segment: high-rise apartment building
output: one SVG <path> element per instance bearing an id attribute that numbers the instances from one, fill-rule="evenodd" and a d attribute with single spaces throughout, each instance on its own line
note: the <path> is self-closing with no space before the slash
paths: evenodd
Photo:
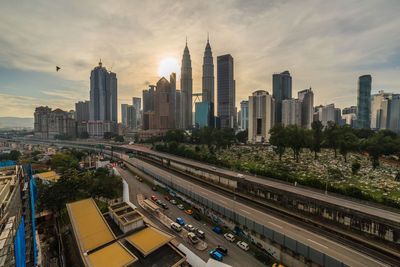
<path id="1" fill-rule="evenodd" d="M 252 143 L 264 142 L 268 141 L 270 136 L 269 131 L 273 127 L 274 123 L 275 115 L 275 102 L 271 95 L 267 91 L 260 90 L 253 93 L 249 98 L 249 120 L 248 137 L 248 141 Z"/>
<path id="2" fill-rule="evenodd" d="M 123 125 L 127 125 L 127 110 L 128 104 L 121 104 L 121 121 Z"/>
<path id="3" fill-rule="evenodd" d="M 371 104 L 371 123 L 370 125 L 371 129 L 377 130 L 382 129 L 388 129 L 388 125 L 390 117 L 389 103 L 392 98 L 394 94 L 390 93 L 386 93 L 382 90 L 377 94 L 372 95 Z"/>
<path id="4" fill-rule="evenodd" d="M 135 105 L 128 105 L 127 108 L 126 113 L 127 111 L 127 121 L 126 125 L 131 129 L 136 129 L 137 127 L 137 110 Z"/>
<path id="5" fill-rule="evenodd" d="M 320 106 L 316 107 L 316 119 L 320 121 L 321 121 L 322 125 L 325 126 L 327 125 L 329 121 L 334 122 L 339 124 L 340 122 L 337 114 L 340 112 L 340 108 L 339 110 L 335 108 L 335 106 L 333 103 L 325 106 Z"/>
<path id="6" fill-rule="evenodd" d="M 239 118 L 240 124 L 240 129 L 243 131 L 248 130 L 249 118 L 249 101 L 247 100 L 243 100 L 245 101 L 241 101 L 240 106 L 240 114 Z"/>
<path id="7" fill-rule="evenodd" d="M 153 85 L 149 85 L 149 89 L 147 90 L 143 90 L 142 95 L 143 93 L 143 112 L 155 111 L 154 110 L 154 97 L 155 87 L 157 87 Z"/>
<path id="8" fill-rule="evenodd" d="M 392 97 L 393 98 L 389 100 L 389 104 L 388 111 L 389 109 L 388 118 L 388 129 L 389 129 L 396 132 L 400 134 L 400 94 L 393 94 Z"/>
<path id="9" fill-rule="evenodd" d="M 90 101 L 78 101 L 80 102 L 75 103 L 75 119 L 78 121 L 89 121 L 90 117 Z"/>
<path id="10" fill-rule="evenodd" d="M 314 107 L 314 95 L 312 89 L 310 88 L 311 89 L 306 89 L 298 92 L 298 98 L 300 102 L 301 100 L 301 125 L 307 129 L 311 129 L 311 125 L 313 121 Z"/>
<path id="11" fill-rule="evenodd" d="M 358 128 L 370 128 L 371 105 L 371 85 L 372 79 L 371 75 L 364 75 L 359 77 L 358 83 L 357 100 L 357 124 Z"/>
<path id="12" fill-rule="evenodd" d="M 282 101 L 282 122 L 285 126 L 294 124 L 300 126 L 302 125 L 302 102 L 298 99 L 286 99 Z"/>
<path id="13" fill-rule="evenodd" d="M 117 106 L 117 81 L 116 74 L 112 72 L 107 71 L 107 68 L 103 67 L 101 61 L 100 61 L 98 66 L 93 69 L 91 73 L 90 82 L 90 121 L 108 121 L 117 122 L 117 115 L 118 111 Z"/>
<path id="14" fill-rule="evenodd" d="M 286 99 L 291 99 L 292 97 L 292 78 L 290 75 L 289 71 L 285 71 L 279 74 L 273 74 L 273 97 L 275 100 L 275 122 L 278 123 L 282 122 L 282 101 Z"/>
<path id="15" fill-rule="evenodd" d="M 77 137 L 77 131 L 76 120 L 72 118 L 68 112 L 58 109 L 53 110 L 47 106 L 42 108 L 42 106 L 35 109 L 34 118 L 34 131 L 35 137 L 42 139 L 54 139 L 58 136 Z"/>
<path id="16" fill-rule="evenodd" d="M 202 86 L 202 101 L 204 102 L 208 102 L 215 103 L 214 98 L 214 69 L 213 58 L 210 44 L 209 43 L 209 39 L 207 39 L 207 43 L 205 49 L 203 59 L 203 65 Z"/>
<path id="17" fill-rule="evenodd" d="M 217 57 L 217 78 L 218 112 L 217 112 L 220 122 L 220 127 L 223 128 L 227 127 L 231 128 L 235 127 L 236 118 L 235 95 L 234 65 L 233 58 L 230 54 L 225 55 Z"/>
<path id="18" fill-rule="evenodd" d="M 181 124 L 182 128 L 187 129 L 192 127 L 192 114 L 193 110 L 192 105 L 192 83 L 193 85 L 192 77 L 192 73 L 191 60 L 189 50 L 186 42 L 182 59 L 181 72 L 181 109 L 182 113 L 181 118 L 182 122 Z"/>
<path id="19" fill-rule="evenodd" d="M 171 86 L 168 80 L 162 77 L 157 83 L 154 100 L 155 114 L 154 112 L 155 120 L 155 124 L 157 129 L 172 129 L 175 127 L 174 108 L 172 98 Z"/>

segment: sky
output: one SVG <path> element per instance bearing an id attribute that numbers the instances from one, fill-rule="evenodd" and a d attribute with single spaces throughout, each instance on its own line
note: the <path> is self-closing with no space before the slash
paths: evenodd
<path id="1" fill-rule="evenodd" d="M 130 103 L 133 96 L 142 98 L 142 90 L 158 81 L 159 65 L 166 58 L 176 59 L 180 65 L 186 37 L 192 60 L 193 78 L 193 92 L 201 92 L 202 61 L 208 32 L 213 53 L 216 77 L 216 56 L 230 53 L 234 59 L 234 74 L 236 82 L 236 106 L 257 90 L 266 90 L 272 94 L 272 74 L 289 70 L 292 76 L 294 98 L 299 90 L 313 87 L 315 105 L 332 103 L 341 108 L 356 104 L 357 79 L 361 75 L 372 74 L 372 94 L 382 90 L 400 94 L 400 0 L 340 0 L 334 1 L 312 0 L 251 0 L 218 0 L 208 1 L 182 0 L 144 1 L 128 0 L 124 1 L 28 0 L 2 0 L 0 6 L 0 116 L 33 117 L 34 108 L 44 104 L 52 108 L 73 109 L 76 101 L 89 99 L 90 71 L 102 60 L 104 66 L 117 74 L 119 104 Z M 57 73 L 54 66 L 60 66 L 61 70 Z"/>

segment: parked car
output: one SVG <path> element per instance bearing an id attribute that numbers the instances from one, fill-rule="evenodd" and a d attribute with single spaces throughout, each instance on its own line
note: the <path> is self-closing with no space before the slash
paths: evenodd
<path id="1" fill-rule="evenodd" d="M 246 251 L 250 250 L 249 249 L 249 245 L 246 243 L 242 241 L 238 241 L 237 243 L 237 247 L 238 246 L 242 249 Z"/>
<path id="2" fill-rule="evenodd" d="M 223 233 L 222 232 L 221 228 L 217 226 L 216 226 L 212 228 L 213 231 L 219 234 Z"/>
<path id="3" fill-rule="evenodd" d="M 214 171 L 216 171 L 216 167 L 212 167 L 210 168 Z"/>
<path id="4" fill-rule="evenodd" d="M 199 238 L 204 239 L 205 237 L 205 233 L 201 230 L 197 228 L 196 228 L 194 232 L 195 232 L 195 233 Z"/>
<path id="5" fill-rule="evenodd" d="M 227 255 L 228 253 L 228 249 L 219 245 L 218 246 L 215 250 L 219 252 L 224 255 Z"/>
<path id="6" fill-rule="evenodd" d="M 170 201 L 171 200 L 168 195 L 165 195 L 164 198 L 165 200 Z"/>
<path id="7" fill-rule="evenodd" d="M 152 188 L 153 191 L 157 191 L 157 189 L 155 186 L 153 187 Z"/>
<path id="8" fill-rule="evenodd" d="M 173 199 L 171 199 L 170 202 L 172 205 L 176 205 L 178 203 Z"/>
<path id="9" fill-rule="evenodd" d="M 201 221 L 201 218 L 199 214 L 198 213 L 194 213 L 193 216 L 193 218 L 199 221 Z"/>
<path id="10" fill-rule="evenodd" d="M 188 237 L 190 241 L 194 244 L 198 243 L 200 241 L 199 239 L 194 233 L 190 232 L 189 234 L 188 232 Z"/>
<path id="11" fill-rule="evenodd" d="M 244 179 L 244 175 L 242 174 L 237 174 L 237 177 L 242 179 L 243 177 Z"/>
<path id="12" fill-rule="evenodd" d="M 234 235 L 230 233 L 225 233 L 224 235 L 225 239 L 229 240 L 227 241 L 234 242 L 235 240 Z"/>
<path id="13" fill-rule="evenodd" d="M 179 232 L 182 230 L 181 224 L 180 226 L 179 224 L 174 222 L 175 223 L 171 223 L 171 228 L 176 231 Z"/>
<path id="14" fill-rule="evenodd" d="M 168 206 L 164 203 L 161 204 L 161 205 L 164 209 L 168 209 Z"/>
<path id="15" fill-rule="evenodd" d="M 182 204 L 178 204 L 177 207 L 182 210 L 184 209 L 184 206 Z"/>
<path id="16" fill-rule="evenodd" d="M 284 266 L 278 263 L 275 263 L 271 266 L 274 267 L 284 267 Z"/>
<path id="17" fill-rule="evenodd" d="M 162 202 L 160 200 L 156 200 L 156 204 L 161 205 L 162 205 Z"/>
<path id="18" fill-rule="evenodd" d="M 139 182 L 143 182 L 142 178 L 139 178 L 138 180 Z"/>
<path id="19" fill-rule="evenodd" d="M 194 232 L 195 228 L 190 224 L 186 224 L 184 227 L 187 231 L 192 232 Z"/>
<path id="20" fill-rule="evenodd" d="M 152 194 L 151 198 L 155 203 L 157 201 L 157 197 L 153 195 Z"/>
<path id="21" fill-rule="evenodd" d="M 218 261 L 222 261 L 223 259 L 223 257 L 221 253 L 215 250 L 211 250 L 209 253 L 212 258 Z"/>
<path id="22" fill-rule="evenodd" d="M 185 209 L 185 213 L 189 214 L 187 215 L 192 215 L 193 213 L 194 212 L 190 209 L 186 210 Z"/>
<path id="23" fill-rule="evenodd" d="M 183 224 L 184 226 L 184 220 L 183 222 L 182 218 L 178 217 L 176 219 L 176 223 L 177 223 L 182 226 Z"/>

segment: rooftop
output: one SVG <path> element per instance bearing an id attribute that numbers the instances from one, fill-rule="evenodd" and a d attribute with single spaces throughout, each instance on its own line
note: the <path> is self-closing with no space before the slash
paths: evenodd
<path id="1" fill-rule="evenodd" d="M 88 260 L 92 266 L 101 267 L 117 267 L 130 265 L 139 259 L 135 256 L 128 250 L 119 242 L 116 242 L 112 244 L 94 252 L 88 255 Z"/>
<path id="2" fill-rule="evenodd" d="M 145 256 L 146 256 L 161 247 L 166 244 L 174 238 L 174 236 L 168 234 L 158 229 L 152 227 L 148 227 L 131 235 L 125 239 L 130 243 Z"/>

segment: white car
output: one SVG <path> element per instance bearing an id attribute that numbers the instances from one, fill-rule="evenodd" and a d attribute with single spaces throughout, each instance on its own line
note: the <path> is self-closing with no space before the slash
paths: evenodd
<path id="1" fill-rule="evenodd" d="M 227 241 L 234 242 L 235 240 L 234 235 L 230 233 L 225 233 L 224 235 L 225 239 L 229 240 Z"/>
<path id="2" fill-rule="evenodd" d="M 186 224 L 184 227 L 187 231 L 192 232 L 196 231 L 195 230 L 195 228 L 190 224 Z"/>
<path id="3" fill-rule="evenodd" d="M 249 245 L 246 243 L 242 241 L 238 241 L 237 243 L 237 247 L 238 246 L 242 249 L 246 251 L 250 250 L 249 249 Z"/>
<path id="4" fill-rule="evenodd" d="M 242 179 L 243 177 L 244 179 L 244 175 L 242 174 L 237 174 L 237 177 Z"/>
<path id="5" fill-rule="evenodd" d="M 177 207 L 182 210 L 184 209 L 184 206 L 182 204 L 178 204 Z"/>
<path id="6" fill-rule="evenodd" d="M 176 205 L 178 203 L 173 199 L 171 199 L 170 202 L 172 205 Z"/>
<path id="7" fill-rule="evenodd" d="M 180 232 L 182 229 L 182 227 L 178 224 L 174 222 L 172 223 L 171 224 L 171 228 L 178 232 Z"/>

